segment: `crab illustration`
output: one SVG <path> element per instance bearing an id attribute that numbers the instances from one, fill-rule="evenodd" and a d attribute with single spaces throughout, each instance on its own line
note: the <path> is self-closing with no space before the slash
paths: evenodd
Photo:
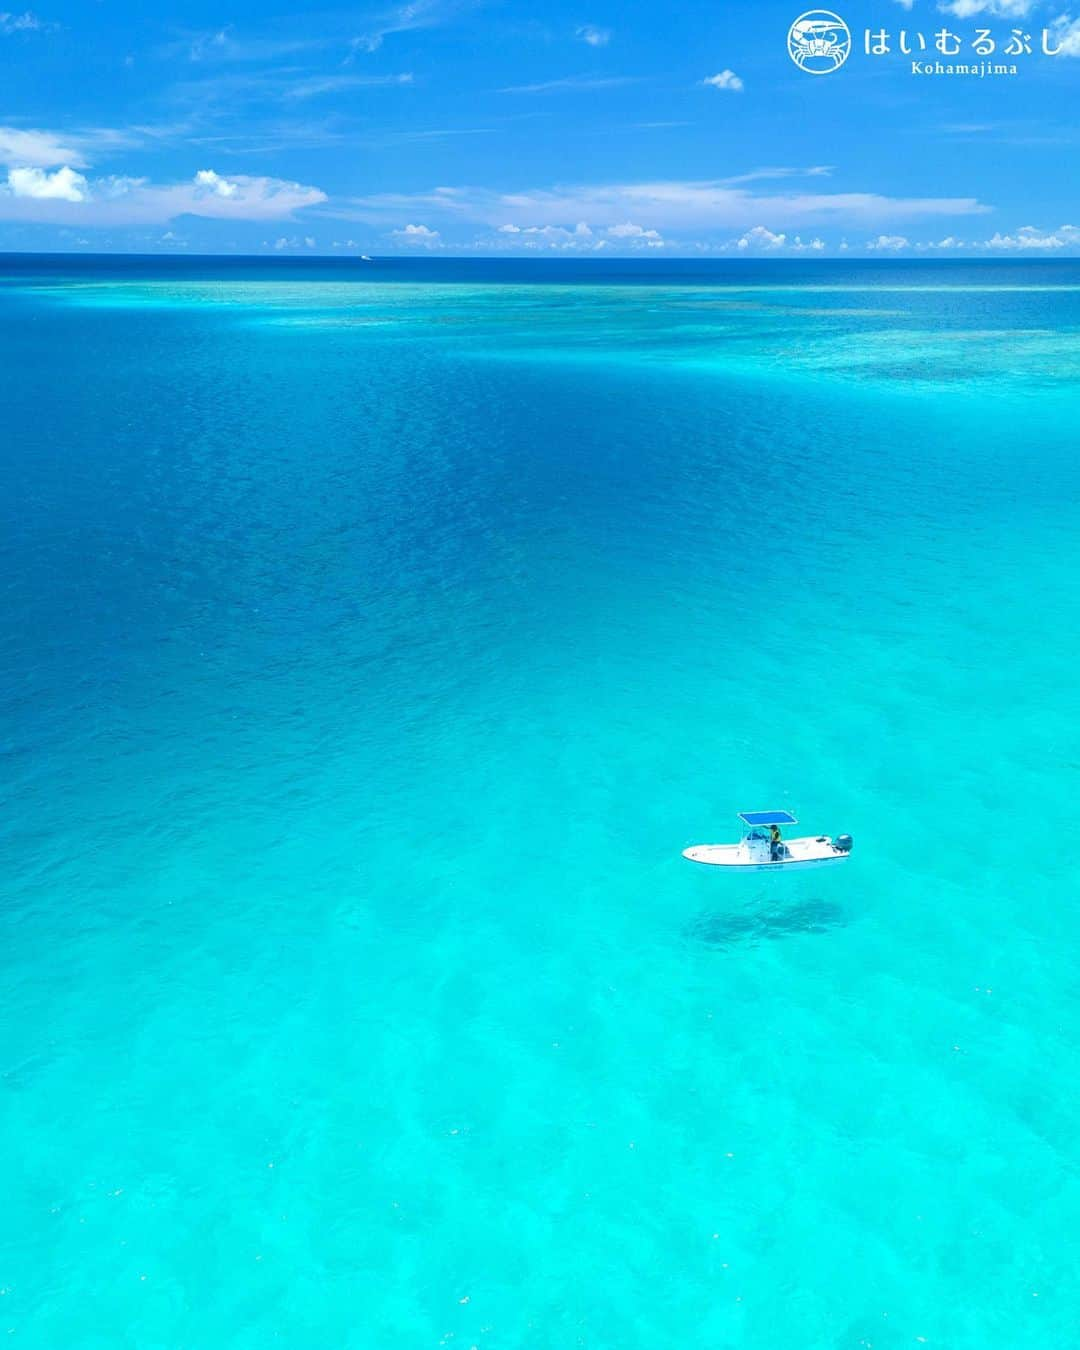
<path id="1" fill-rule="evenodd" d="M 804 15 L 793 24 L 789 33 L 789 50 L 793 60 L 802 69 L 812 73 L 825 73 L 837 69 L 848 57 L 850 46 L 850 37 L 844 23 L 835 16 L 829 17 L 819 10 L 816 14 Z M 812 59 L 822 60 L 829 63 L 816 69 L 806 64 Z"/>

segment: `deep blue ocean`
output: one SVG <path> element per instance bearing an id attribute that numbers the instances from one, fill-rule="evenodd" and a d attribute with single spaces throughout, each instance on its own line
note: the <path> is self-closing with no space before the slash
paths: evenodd
<path id="1" fill-rule="evenodd" d="M 1080 475 L 1080 263 L 617 262 L 67 258 L 0 256 L 3 559 L 0 1077 L 0 1334 L 35 1350 L 426 1350 L 907 1350 L 1067 1350 L 1079 1340 L 1080 976 L 1076 857 Z M 730 876 L 682 860 L 685 845 L 736 839 L 739 809 L 791 808 L 810 832 L 853 833 L 851 862 L 808 874 Z"/>

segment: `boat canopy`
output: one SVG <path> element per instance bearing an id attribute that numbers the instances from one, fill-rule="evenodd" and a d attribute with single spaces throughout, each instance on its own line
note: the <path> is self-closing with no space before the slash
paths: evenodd
<path id="1" fill-rule="evenodd" d="M 780 825 L 794 825 L 798 824 L 796 817 L 788 811 L 780 810 L 770 811 L 751 811 L 738 813 L 738 817 L 749 827 Z"/>

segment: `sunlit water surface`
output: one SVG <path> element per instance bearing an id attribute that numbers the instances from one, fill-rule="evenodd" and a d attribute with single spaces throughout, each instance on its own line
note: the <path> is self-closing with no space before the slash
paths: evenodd
<path id="1" fill-rule="evenodd" d="M 35 1347 L 643 1348 L 1062 1350 L 1076 1341 L 1080 1016 L 1073 830 L 1077 745 L 1080 265 L 618 265 L 55 261 L 7 258 L 0 293 L 3 442 L 3 916 L 0 1331 Z M 856 852 L 840 871 L 731 878 L 681 860 L 687 843 L 734 838 L 736 809 L 794 808 L 811 831 L 851 831 Z"/>

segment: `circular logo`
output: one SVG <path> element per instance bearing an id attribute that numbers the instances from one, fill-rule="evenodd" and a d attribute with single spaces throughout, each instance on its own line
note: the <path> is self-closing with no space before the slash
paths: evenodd
<path id="1" fill-rule="evenodd" d="M 818 9 L 805 12 L 791 24 L 788 34 L 788 49 L 790 57 L 801 70 L 816 75 L 830 73 L 840 68 L 848 58 L 851 48 L 851 34 L 845 22 L 832 11 Z"/>

